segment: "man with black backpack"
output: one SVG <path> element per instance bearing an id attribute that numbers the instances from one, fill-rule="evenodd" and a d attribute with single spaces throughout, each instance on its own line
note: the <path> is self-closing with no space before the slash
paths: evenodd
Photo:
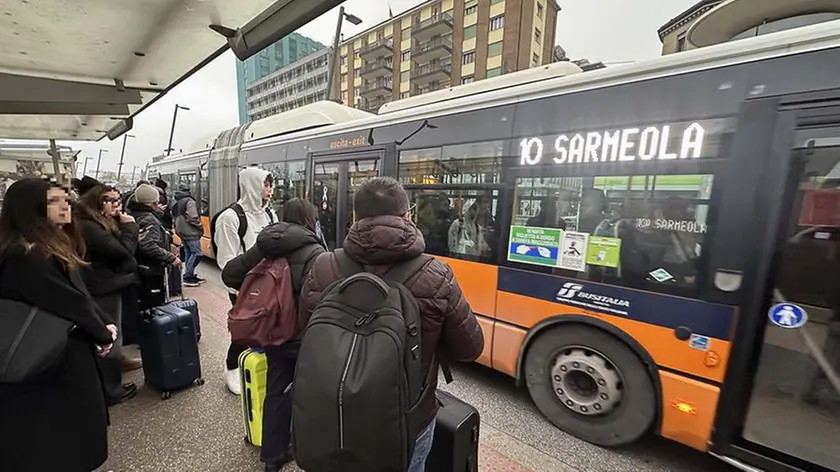
<path id="1" fill-rule="evenodd" d="M 239 172 L 239 200 L 214 216 L 211 222 L 212 247 L 219 267 L 223 271 L 228 262 L 248 250 L 256 243 L 257 235 L 267 226 L 277 221 L 277 215 L 267 206 L 273 191 L 273 176 L 268 172 L 256 167 L 249 167 Z M 230 391 L 238 396 L 241 392 L 238 364 L 238 357 L 249 347 L 232 342 L 227 353 L 225 380 Z M 237 292 L 230 288 L 231 303 L 235 304 Z"/>
<path id="2" fill-rule="evenodd" d="M 439 362 L 475 360 L 483 350 L 484 336 L 447 263 L 423 254 L 425 239 L 411 220 L 408 196 L 398 181 L 381 176 L 365 182 L 354 195 L 354 209 L 358 220 L 351 228 L 340 250 L 318 256 L 301 292 L 300 326 L 305 327 L 294 384 L 293 413 L 293 444 L 298 465 L 309 472 L 391 472 L 398 471 L 422 472 L 431 447 L 438 405 L 435 396 Z"/>

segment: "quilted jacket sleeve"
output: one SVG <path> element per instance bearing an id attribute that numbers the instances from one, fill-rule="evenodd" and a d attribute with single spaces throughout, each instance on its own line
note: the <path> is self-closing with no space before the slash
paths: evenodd
<path id="1" fill-rule="evenodd" d="M 444 261 L 436 260 L 429 264 L 426 270 L 430 274 L 423 278 L 427 281 L 432 280 L 439 281 L 435 295 L 436 299 L 442 302 L 439 306 L 443 307 L 441 331 L 440 340 L 447 358 L 452 361 L 469 362 L 476 360 L 482 353 L 484 346 L 483 333 L 473 312 L 458 284 L 450 267 Z"/>

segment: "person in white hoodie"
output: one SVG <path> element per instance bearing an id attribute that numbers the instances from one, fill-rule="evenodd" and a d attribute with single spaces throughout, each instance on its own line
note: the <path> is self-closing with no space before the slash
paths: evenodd
<path id="1" fill-rule="evenodd" d="M 228 262 L 245 252 L 255 244 L 257 236 L 262 229 L 278 220 L 277 216 L 268 206 L 273 190 L 273 179 L 270 173 L 256 167 L 249 167 L 239 173 L 239 182 L 240 198 L 237 202 L 221 212 L 216 218 L 213 233 L 213 241 L 215 248 L 217 265 L 223 270 Z M 225 381 L 230 391 L 237 395 L 241 394 L 238 361 L 239 355 L 248 347 L 231 342 L 226 361 Z M 231 303 L 235 305 L 237 293 L 231 289 L 230 297 Z M 247 228 L 243 231 L 240 226 L 241 221 L 247 222 Z"/>

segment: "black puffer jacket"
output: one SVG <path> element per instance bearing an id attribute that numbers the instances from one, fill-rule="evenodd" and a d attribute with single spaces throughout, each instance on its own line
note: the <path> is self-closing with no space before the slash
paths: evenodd
<path id="1" fill-rule="evenodd" d="M 175 262 L 176 256 L 169 250 L 171 245 L 171 237 L 161 222 L 160 215 L 148 206 L 132 200 L 129 204 L 129 211 L 135 219 L 139 228 L 138 241 L 138 247 L 136 257 L 138 264 L 153 267 L 162 267 L 170 265 Z"/>
<path id="2" fill-rule="evenodd" d="M 448 264 L 436 258 L 405 283 L 417 301 L 422 316 L 421 333 L 422 362 L 424 377 L 431 368 L 437 370 L 437 364 L 432 365 L 433 355 L 439 348 L 448 360 L 469 362 L 478 358 L 484 347 L 483 333 Z M 417 257 L 425 251 L 425 244 L 422 234 L 413 223 L 399 216 L 381 216 L 357 221 L 351 228 L 342 245 L 345 253 L 369 272 L 382 276 L 393 266 Z M 322 297 L 327 286 L 343 277 L 338 267 L 334 253 L 328 253 L 318 257 L 305 282 L 301 297 L 300 326 L 306 326 L 314 309 Z M 434 419 L 438 407 L 433 395 L 428 395 L 418 408 L 421 424 L 427 424 Z M 432 389 L 436 389 L 438 376 L 433 374 Z"/>
<path id="3" fill-rule="evenodd" d="M 290 266 L 294 291 L 296 295 L 300 292 L 305 277 L 310 270 L 317 256 L 326 251 L 318 239 L 316 233 L 302 226 L 285 222 L 279 222 L 264 228 L 257 238 L 257 243 L 249 250 L 228 262 L 222 273 L 222 280 L 228 287 L 238 290 L 241 286 L 249 271 L 264 259 L 286 258 Z"/>
<path id="4" fill-rule="evenodd" d="M 79 215 L 80 228 L 86 247 L 86 260 L 91 264 L 83 268 L 81 272 L 90 293 L 94 296 L 104 296 L 120 291 L 134 284 L 137 280 L 137 265 L 134 257 L 138 241 L 138 225 L 134 223 L 125 223 L 119 224 L 119 231 L 116 235 L 85 215 Z"/>

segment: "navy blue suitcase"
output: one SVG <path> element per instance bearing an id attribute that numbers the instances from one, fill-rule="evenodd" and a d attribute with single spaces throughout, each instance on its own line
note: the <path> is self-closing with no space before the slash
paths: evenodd
<path id="1" fill-rule="evenodd" d="M 188 311 L 192 314 L 195 320 L 196 335 L 197 341 L 201 341 L 201 330 L 199 310 L 198 304 L 196 300 L 192 299 L 182 299 L 169 302 L 168 305 L 174 306 Z"/>
<path id="2" fill-rule="evenodd" d="M 167 399 L 171 397 L 172 392 L 186 388 L 192 385 L 201 385 L 205 382 L 202 378 L 194 316 L 188 311 L 169 304 L 149 310 L 144 315 L 139 329 L 141 351 L 145 381 L 162 393 L 162 398 Z"/>

